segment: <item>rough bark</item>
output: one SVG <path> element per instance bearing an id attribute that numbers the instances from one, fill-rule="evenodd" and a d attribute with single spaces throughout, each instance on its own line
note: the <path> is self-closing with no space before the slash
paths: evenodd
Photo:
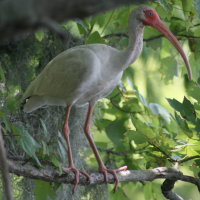
<path id="1" fill-rule="evenodd" d="M 163 183 L 161 187 L 163 195 L 168 199 L 175 200 L 182 200 L 182 197 L 181 197 L 172 191 L 174 187 L 176 181 L 180 180 L 186 182 L 191 183 L 196 185 L 200 192 L 200 179 L 185 175 L 181 172 L 174 168 L 166 167 L 160 167 L 150 170 L 129 170 L 123 171 L 118 173 L 118 177 L 120 182 L 129 182 L 142 181 L 140 182 L 148 181 L 152 181 L 156 179 L 167 179 Z M 73 184 L 74 180 L 74 174 L 70 172 L 65 174 L 60 175 L 52 168 L 47 170 L 45 169 L 41 169 L 39 170 L 28 164 L 23 166 L 17 162 L 9 161 L 9 166 L 10 172 L 27 177 L 52 182 L 62 183 Z M 90 182 L 87 181 L 86 177 L 80 176 L 80 185 L 86 185 L 88 188 L 93 185 L 100 185 L 104 183 L 104 178 L 102 174 L 98 173 L 93 173 L 92 172 Z M 114 179 L 112 175 L 109 174 L 108 179 L 108 183 L 113 183 Z"/>

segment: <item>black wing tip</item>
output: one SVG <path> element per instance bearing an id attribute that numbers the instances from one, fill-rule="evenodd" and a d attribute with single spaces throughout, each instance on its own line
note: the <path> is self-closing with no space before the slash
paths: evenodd
<path id="1" fill-rule="evenodd" d="M 28 100 L 29 100 L 31 96 L 28 97 L 24 99 L 23 99 L 22 103 L 20 105 L 20 110 L 23 111 L 24 107 L 24 106 Z"/>

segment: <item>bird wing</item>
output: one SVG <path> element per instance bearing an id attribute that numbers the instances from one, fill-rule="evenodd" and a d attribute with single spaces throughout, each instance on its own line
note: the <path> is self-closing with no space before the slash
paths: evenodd
<path id="1" fill-rule="evenodd" d="M 48 96 L 55 97 L 68 100 L 74 102 L 84 90 L 87 90 L 93 81 L 96 77 L 96 75 L 101 68 L 100 63 L 98 58 L 95 54 L 90 48 L 86 48 L 79 46 L 79 48 L 73 48 L 63 52 L 57 56 L 51 61 L 47 65 L 43 70 L 29 86 L 26 91 L 23 97 L 25 99 L 31 96 Z"/>

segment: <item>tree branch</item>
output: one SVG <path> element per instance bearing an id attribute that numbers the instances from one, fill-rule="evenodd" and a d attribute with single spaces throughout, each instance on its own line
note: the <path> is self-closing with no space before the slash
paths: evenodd
<path id="1" fill-rule="evenodd" d="M 30 32 L 38 29 L 44 27 L 44 21 L 47 22 L 50 27 L 62 34 L 62 32 L 56 24 L 63 22 L 70 19 L 77 18 L 82 18 L 90 16 L 107 10 L 116 8 L 123 5 L 136 4 L 143 3 L 148 0 L 135 0 L 134 2 L 131 0 L 77 0 L 70 1 L 62 0 L 51 0 L 50 4 L 48 0 L 8 0 L 4 1 L 0 1 L 0 35 L 1 41 L 6 40 L 15 39 L 23 36 Z"/>
<path id="2" fill-rule="evenodd" d="M 200 155 L 196 155 L 194 156 L 189 157 L 179 160 L 180 161 L 176 161 L 180 164 L 194 159 L 200 159 Z"/>
<path id="3" fill-rule="evenodd" d="M 148 145 L 144 147 L 139 149 L 135 149 L 119 152 L 115 152 L 117 151 L 112 150 L 112 148 L 108 149 L 106 148 L 98 147 L 98 150 L 104 152 L 106 152 L 108 154 L 113 154 L 119 156 L 127 156 L 128 154 L 132 154 L 139 151 L 144 151 L 145 148 L 149 146 L 150 145 Z"/>
<path id="4" fill-rule="evenodd" d="M 6 151 L 4 145 L 4 143 L 2 135 L 1 126 L 1 122 L 0 125 L 0 164 L 1 162 L 0 168 L 2 172 L 2 177 L 3 183 L 6 199 L 7 200 L 13 200 L 12 193 L 11 185 L 10 180 L 8 168 L 6 155 Z"/>
<path id="5" fill-rule="evenodd" d="M 104 39 L 115 37 L 128 37 L 128 34 L 124 33 L 114 33 L 110 34 L 103 36 Z M 182 37 L 190 39 L 200 39 L 200 37 L 196 36 L 194 36 L 183 34 L 174 33 L 174 35 L 178 37 Z M 156 35 L 158 36 L 154 36 L 149 38 L 144 38 L 143 41 L 147 42 L 151 41 L 164 37 L 164 35 Z"/>
<path id="6" fill-rule="evenodd" d="M 194 184 L 198 187 L 200 192 L 200 179 L 189 176 L 183 175 L 183 173 L 174 168 L 166 167 L 160 167 L 150 170 L 129 170 L 118 172 L 118 177 L 120 182 L 124 182 L 147 181 L 152 181 L 156 179 L 165 179 L 170 180 L 163 183 L 162 190 L 166 195 L 171 196 L 168 194 L 176 194 L 171 191 L 173 189 L 174 183 L 178 180 Z M 9 160 L 8 163 L 10 172 L 20 176 L 22 176 L 34 179 L 39 179 L 44 181 L 60 183 L 73 184 L 74 180 L 74 173 L 70 172 L 62 174 L 59 174 L 58 170 L 57 170 L 51 166 L 48 166 L 48 169 L 38 169 L 34 167 L 27 163 L 22 166 L 21 161 L 15 161 Z M 104 178 L 103 174 L 99 173 L 90 173 L 91 178 L 89 183 L 85 176 L 80 175 L 80 185 L 89 185 L 104 184 Z M 114 178 L 110 173 L 108 176 L 108 183 L 114 183 Z M 171 185 L 168 188 L 167 185 Z M 176 200 L 175 198 L 170 199 Z"/>
<path id="7" fill-rule="evenodd" d="M 177 180 L 172 180 L 166 179 L 163 183 L 161 187 L 162 192 L 164 196 L 168 199 L 173 200 L 182 200 L 184 199 L 172 191 L 173 188 L 176 181 Z"/>

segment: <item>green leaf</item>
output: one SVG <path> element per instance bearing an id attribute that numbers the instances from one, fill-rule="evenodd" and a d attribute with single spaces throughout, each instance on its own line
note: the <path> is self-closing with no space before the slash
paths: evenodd
<path id="1" fill-rule="evenodd" d="M 183 119 L 175 112 L 175 118 L 178 123 L 180 127 L 184 132 L 187 136 L 191 138 L 193 136 L 192 132 L 189 128 L 187 122 Z"/>
<path id="2" fill-rule="evenodd" d="M 185 81 L 185 85 L 187 93 L 195 99 L 200 103 L 200 87 L 193 81 L 189 81 L 187 78 Z"/>
<path id="3" fill-rule="evenodd" d="M 124 102 L 123 103 L 123 109 L 128 111 L 129 112 L 141 112 L 142 110 L 141 105 L 140 107 L 139 102 L 137 98 L 131 98 L 131 99 Z"/>
<path id="4" fill-rule="evenodd" d="M 156 132 L 153 128 L 153 127 L 148 126 L 147 124 L 141 121 L 135 117 L 130 118 L 132 119 L 133 125 L 135 126 L 137 133 L 138 131 L 141 135 L 142 134 L 148 138 L 152 138 L 156 137 Z"/>
<path id="5" fill-rule="evenodd" d="M 192 9 L 194 2 L 190 0 L 182 0 L 182 5 L 184 13 L 184 14 L 188 16 L 190 13 Z"/>
<path id="6" fill-rule="evenodd" d="M 53 164 L 57 167 L 61 168 L 62 164 L 56 157 L 52 156 L 51 155 L 50 159 Z"/>
<path id="7" fill-rule="evenodd" d="M 105 128 L 110 124 L 113 122 L 111 120 L 100 118 L 102 119 L 96 120 L 95 121 L 95 125 L 101 130 Z"/>
<path id="8" fill-rule="evenodd" d="M 49 133 L 47 129 L 46 125 L 42 119 L 40 119 L 41 124 L 43 129 L 43 133 L 47 138 L 49 135 Z"/>
<path id="9" fill-rule="evenodd" d="M 185 118 L 195 124 L 196 120 L 196 115 L 194 107 L 192 103 L 185 97 L 184 98 L 183 105 L 184 107 L 183 114 L 187 117 Z"/>
<path id="10" fill-rule="evenodd" d="M 170 105 L 181 114 L 183 118 L 195 124 L 196 122 L 196 115 L 194 107 L 192 103 L 185 97 L 184 98 L 183 103 L 181 103 L 178 101 L 174 99 L 167 99 Z"/>
<path id="11" fill-rule="evenodd" d="M 37 155 L 36 157 L 36 152 L 38 151 L 40 146 L 36 141 L 24 128 L 18 127 L 12 124 L 11 128 L 14 134 L 19 135 L 20 135 L 19 140 L 19 144 L 21 147 L 26 153 L 27 154 L 31 157 L 35 159 L 38 165 L 41 166 L 41 163 L 39 161 Z"/>
<path id="12" fill-rule="evenodd" d="M 176 7 L 173 7 L 172 13 L 173 17 L 170 19 L 174 19 L 175 18 L 176 19 L 183 20 L 183 23 L 185 21 L 185 17 L 182 7 L 181 6 L 183 5 L 176 5 Z M 172 21 L 173 23 L 173 20 Z"/>
<path id="13" fill-rule="evenodd" d="M 104 43 L 102 44 L 106 43 L 104 39 L 100 36 L 99 32 L 96 31 L 92 33 L 89 37 L 86 42 L 86 44 L 100 43 Z"/>
<path id="14" fill-rule="evenodd" d="M 146 142 L 147 142 L 147 138 L 142 134 L 137 131 L 133 131 L 129 130 L 131 131 L 127 131 L 126 136 L 127 134 L 130 135 L 131 139 L 134 140 L 135 143 L 138 144 L 142 144 Z"/>
<path id="15" fill-rule="evenodd" d="M 169 2 L 165 0 L 158 0 L 159 6 L 163 6 L 162 7 L 166 12 L 171 13 L 172 11 L 172 7 L 173 9 L 172 5 L 174 5 Z"/>
<path id="16" fill-rule="evenodd" d="M 16 97 L 11 97 L 13 96 L 9 97 L 8 97 L 6 101 L 7 108 L 12 112 L 15 111 L 18 105 L 18 103 Z"/>
<path id="17" fill-rule="evenodd" d="M 79 32 L 81 35 L 87 33 L 87 30 L 81 25 L 77 23 L 77 26 L 79 30 Z"/>
<path id="18" fill-rule="evenodd" d="M 36 39 L 40 42 L 42 41 L 45 35 L 44 31 L 40 30 L 36 32 L 35 35 Z"/>
<path id="19" fill-rule="evenodd" d="M 170 114 L 165 108 L 158 104 L 154 103 L 150 103 L 149 106 L 149 107 L 154 114 L 157 114 L 161 116 L 167 123 L 170 123 L 170 118 L 171 118 Z"/>
<path id="20" fill-rule="evenodd" d="M 173 79 L 173 77 L 178 75 L 178 70 L 177 66 L 178 68 L 177 61 L 176 62 L 175 58 L 172 58 L 171 56 L 169 57 L 163 58 L 161 61 L 161 66 L 159 71 L 161 72 L 162 76 L 162 78 L 166 81 L 164 82 L 168 83 L 168 81 Z"/>
<path id="21" fill-rule="evenodd" d="M 84 34 L 88 32 L 89 28 L 88 25 L 83 21 L 85 20 L 78 19 L 74 20 L 76 21 L 78 29 L 79 29 L 80 34 Z"/>
<path id="22" fill-rule="evenodd" d="M 123 148 L 123 142 L 124 134 L 126 131 L 125 127 L 124 126 L 124 120 L 118 120 L 114 121 L 109 125 L 106 128 L 106 133 L 109 138 L 119 149 Z"/>
<path id="23" fill-rule="evenodd" d="M 109 12 L 106 12 L 108 13 L 104 13 L 103 15 L 97 15 L 91 18 L 90 22 L 91 26 L 94 26 L 96 23 L 99 27 L 103 27 L 105 25 L 105 21 L 107 21 L 109 16 L 110 16 Z"/>
<path id="24" fill-rule="evenodd" d="M 118 190 L 117 189 L 118 192 L 117 193 L 115 192 L 116 193 L 112 192 L 110 193 L 111 199 L 112 200 L 123 200 L 121 199 L 126 200 L 130 200 L 127 196 L 127 194 L 126 196 L 122 188 L 120 186 Z"/>
<path id="25" fill-rule="evenodd" d="M 52 185 L 48 182 L 43 181 L 39 180 L 36 180 L 35 183 L 35 199 L 38 200 L 48 200 L 50 196 L 51 198 L 52 199 L 56 199 L 56 195 L 55 191 L 52 187 Z"/>
<path id="26" fill-rule="evenodd" d="M 153 185 L 149 183 L 148 183 L 144 185 L 144 192 L 145 200 L 147 200 L 152 199 L 152 194 L 153 196 L 152 191 L 152 187 Z"/>
<path id="27" fill-rule="evenodd" d="M 182 111 L 183 107 L 183 106 L 180 102 L 175 99 L 170 99 L 168 98 L 167 100 L 171 106 L 172 107 L 176 110 L 180 112 Z"/>
<path id="28" fill-rule="evenodd" d="M 49 155 L 49 146 L 43 141 L 41 141 L 42 145 L 42 154 L 46 156 Z"/>
<path id="29" fill-rule="evenodd" d="M 59 152 L 62 159 L 63 160 L 67 159 L 66 158 L 66 151 L 63 145 L 59 140 L 58 142 Z"/>

